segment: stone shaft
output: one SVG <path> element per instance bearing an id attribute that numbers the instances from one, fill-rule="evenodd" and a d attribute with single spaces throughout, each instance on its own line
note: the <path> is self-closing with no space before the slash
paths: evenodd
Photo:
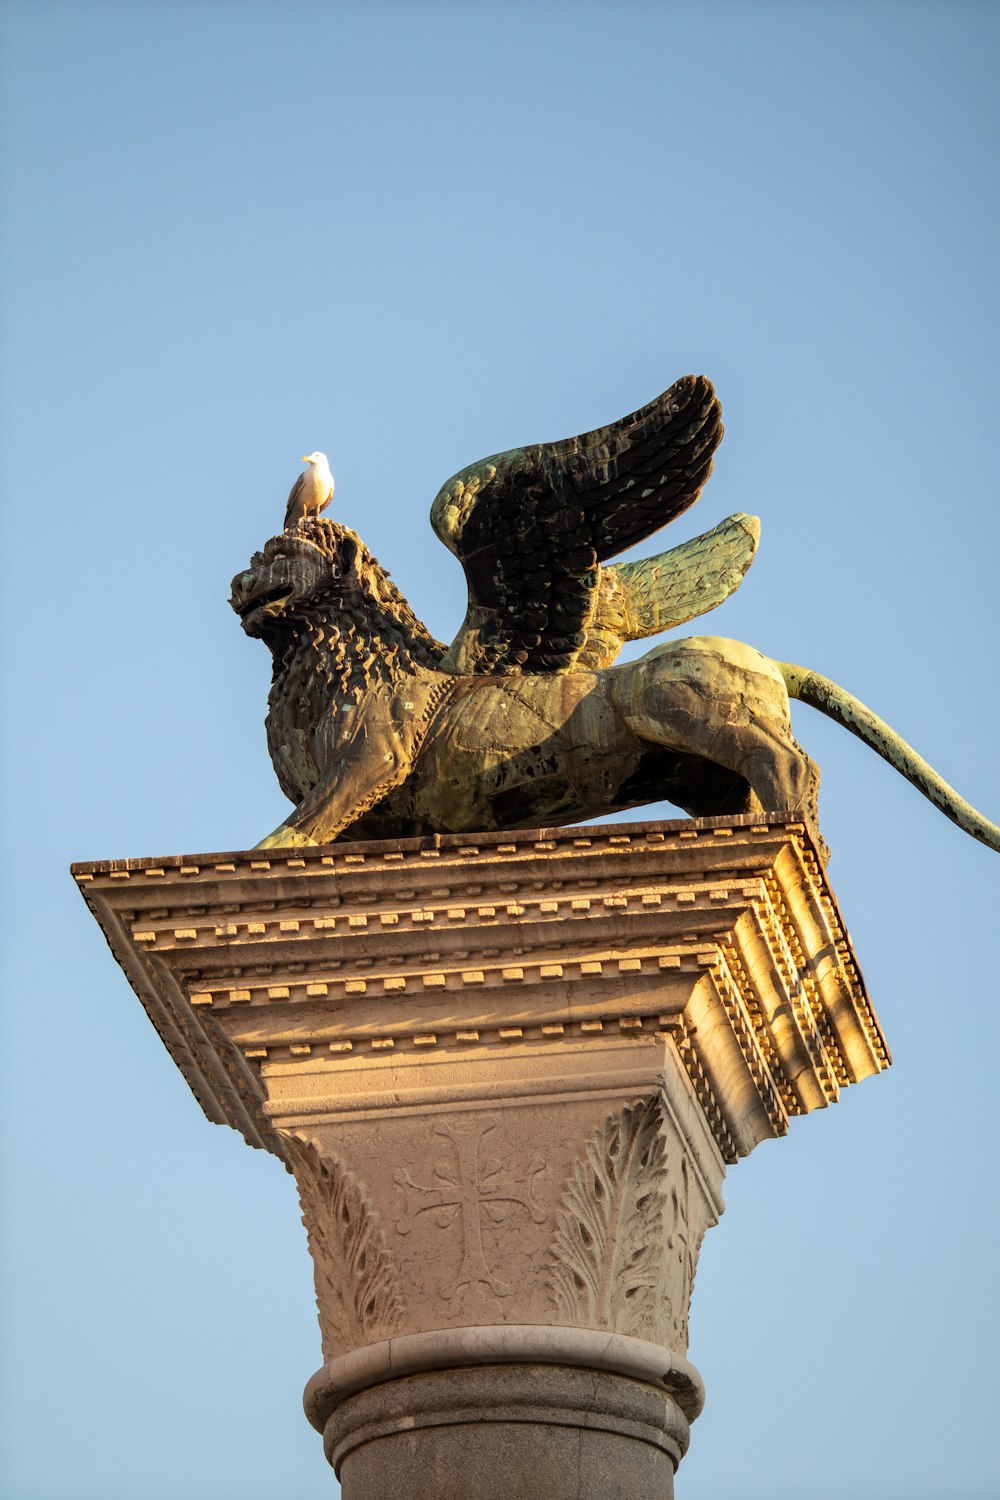
<path id="1" fill-rule="evenodd" d="M 688 1424 L 670 1396 L 650 1385 L 616 1375 L 554 1365 L 526 1364 L 428 1372 L 371 1387 L 345 1400 L 332 1417 L 326 1435 L 327 1454 L 340 1478 L 345 1500 L 380 1500 L 405 1493 L 409 1500 L 582 1500 L 634 1500 L 638 1496 L 671 1500 L 675 1468 L 687 1446 Z"/>
<path id="2" fill-rule="evenodd" d="M 587 1471 L 592 1488 L 569 1494 L 667 1495 L 701 1399 L 699 1375 L 686 1361 L 688 1308 L 701 1238 L 721 1213 L 724 1167 L 889 1061 L 835 904 L 806 828 L 776 815 L 376 843 L 80 866 L 75 873 L 115 952 L 206 1113 L 280 1156 L 296 1175 L 314 1264 L 324 1363 L 307 1387 L 307 1411 L 342 1479 L 346 1500 L 394 1494 L 483 1497 L 495 1494 L 561 1496 L 540 1474 Z M 462 1489 L 443 1487 L 459 1454 Z"/>

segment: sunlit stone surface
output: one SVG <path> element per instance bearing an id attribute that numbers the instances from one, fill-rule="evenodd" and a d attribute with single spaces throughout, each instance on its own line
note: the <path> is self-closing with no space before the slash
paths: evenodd
<path id="1" fill-rule="evenodd" d="M 803 824 L 772 815 L 259 851 L 76 866 L 76 877 L 128 977 L 207 1115 L 285 1160 L 298 1182 L 315 1270 L 324 1364 L 308 1384 L 305 1402 L 350 1500 L 406 1493 L 416 1500 L 471 1496 L 667 1496 L 702 1399 L 700 1379 L 686 1358 L 688 1308 L 701 1238 L 721 1213 L 724 1168 L 889 1061 L 820 861 Z"/>

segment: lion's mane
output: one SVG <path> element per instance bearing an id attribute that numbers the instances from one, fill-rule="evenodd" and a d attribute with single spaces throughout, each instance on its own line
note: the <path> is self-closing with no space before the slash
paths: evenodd
<path id="1" fill-rule="evenodd" d="M 330 560 L 330 575 L 304 600 L 300 599 L 278 625 L 270 642 L 273 655 L 273 678 L 268 703 L 268 739 L 273 746 L 298 742 L 310 735 L 333 703 L 359 705 L 377 686 L 428 669 L 438 669 L 446 649 L 424 627 L 388 574 L 354 531 L 328 519 L 309 518 L 299 523 L 290 538 L 305 540 Z M 267 564 L 289 549 L 287 534 L 269 541 L 258 561 Z M 296 801 L 309 788 L 282 780 L 283 790 Z"/>

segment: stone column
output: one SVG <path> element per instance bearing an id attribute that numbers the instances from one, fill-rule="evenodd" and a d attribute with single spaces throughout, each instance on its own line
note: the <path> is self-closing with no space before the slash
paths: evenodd
<path id="1" fill-rule="evenodd" d="M 701 1237 L 721 1214 L 724 1167 L 889 1061 L 828 885 L 805 828 L 774 815 L 379 843 L 79 866 L 75 873 L 118 958 L 206 1113 L 280 1156 L 296 1175 L 313 1259 L 324 1363 L 307 1385 L 306 1406 L 349 1500 L 668 1497 L 703 1391 L 687 1355 L 687 1314 Z"/>

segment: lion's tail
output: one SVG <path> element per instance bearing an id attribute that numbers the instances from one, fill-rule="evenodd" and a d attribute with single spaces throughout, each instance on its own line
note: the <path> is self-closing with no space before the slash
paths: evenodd
<path id="1" fill-rule="evenodd" d="M 988 820 L 958 794 L 940 775 L 882 720 L 843 688 L 816 672 L 790 663 L 775 662 L 785 681 L 789 696 L 807 703 L 833 719 L 861 739 L 907 779 L 951 820 L 973 837 L 1000 852 L 1000 827 Z"/>

